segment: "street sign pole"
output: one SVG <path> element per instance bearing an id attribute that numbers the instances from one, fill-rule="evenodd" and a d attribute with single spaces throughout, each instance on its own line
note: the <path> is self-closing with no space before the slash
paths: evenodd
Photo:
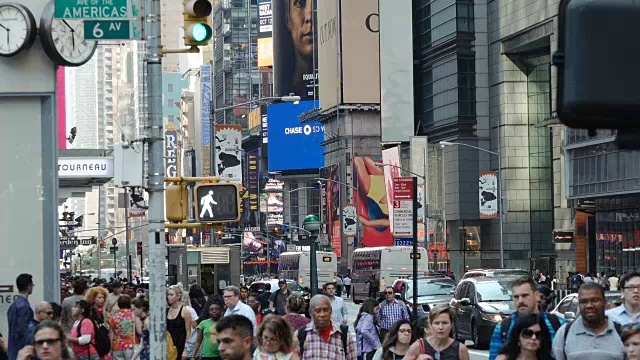
<path id="1" fill-rule="evenodd" d="M 166 304 L 166 273 L 165 260 L 167 253 L 165 246 L 164 227 L 164 180 L 165 176 L 163 146 L 164 141 L 162 111 L 162 57 L 160 0 L 145 0 L 146 22 L 145 32 L 147 48 L 146 57 L 147 66 L 148 112 L 148 122 L 145 129 L 148 148 L 148 190 L 149 196 L 148 219 L 148 250 L 149 289 L 150 307 L 149 315 L 150 321 L 150 359 L 157 360 L 167 359 Z"/>
<path id="2" fill-rule="evenodd" d="M 417 177 L 412 177 L 413 204 L 413 217 L 412 221 L 413 233 L 413 277 L 413 296 L 412 300 L 413 304 L 413 314 L 412 316 L 413 320 L 417 320 L 418 302 L 418 249 L 417 226 L 417 213 L 418 209 L 417 190 Z"/>

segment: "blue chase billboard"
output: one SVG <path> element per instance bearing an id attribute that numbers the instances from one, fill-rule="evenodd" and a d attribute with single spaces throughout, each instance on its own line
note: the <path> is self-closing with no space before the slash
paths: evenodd
<path id="1" fill-rule="evenodd" d="M 302 101 L 298 104 L 290 103 L 281 103 L 269 105 L 267 109 L 268 129 L 268 171 L 280 171 L 319 168 L 324 167 L 324 147 L 320 145 L 324 140 L 324 125 L 314 122 L 300 123 L 297 116 L 318 106 L 318 101 L 309 100 Z"/>

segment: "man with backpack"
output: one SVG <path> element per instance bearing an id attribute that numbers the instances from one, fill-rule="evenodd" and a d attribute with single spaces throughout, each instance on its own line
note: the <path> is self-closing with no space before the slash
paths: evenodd
<path id="1" fill-rule="evenodd" d="M 605 316 L 605 308 L 607 303 L 604 290 L 598 283 L 591 282 L 582 285 L 578 292 L 578 299 L 580 311 L 580 317 L 573 322 L 565 325 L 559 329 L 553 343 L 553 354 L 556 360 L 603 360 L 621 360 L 625 359 L 624 345 L 621 339 L 622 326 Z"/>
<path id="2" fill-rule="evenodd" d="M 280 279 L 278 283 L 279 289 L 271 294 L 269 301 L 269 308 L 274 309 L 277 315 L 286 315 L 286 306 L 288 298 L 291 294 L 288 288 L 286 280 Z"/>
<path id="3" fill-rule="evenodd" d="M 348 326 L 337 324 L 331 320 L 332 311 L 331 302 L 327 296 L 318 294 L 314 296 L 310 301 L 309 305 L 312 322 L 296 331 L 294 336 L 298 341 L 300 349 L 300 360 L 307 360 L 318 359 L 329 360 L 356 360 L 356 350 L 354 342 L 349 333 Z"/>
<path id="4" fill-rule="evenodd" d="M 495 328 L 491 339 L 489 356 L 489 360 L 495 360 L 500 350 L 506 342 L 509 337 L 511 331 L 519 316 L 531 313 L 540 313 L 544 318 L 549 332 L 552 339 L 564 321 L 560 319 L 555 315 L 539 311 L 538 304 L 540 300 L 540 294 L 537 290 L 537 286 L 532 277 L 522 277 L 512 282 L 511 287 L 514 306 L 516 310 L 513 314 L 503 319 Z"/>

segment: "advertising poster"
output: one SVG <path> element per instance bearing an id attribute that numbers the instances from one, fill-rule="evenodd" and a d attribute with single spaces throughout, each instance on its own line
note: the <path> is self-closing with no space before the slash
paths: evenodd
<path id="1" fill-rule="evenodd" d="M 382 163 L 392 165 L 390 166 L 384 166 L 383 169 L 385 182 L 386 194 L 389 203 L 392 203 L 394 199 L 394 181 L 393 179 L 401 176 L 400 171 L 400 150 L 398 146 L 391 148 L 382 150 Z M 389 206 L 389 218 L 393 220 L 393 206 Z M 394 233 L 394 226 L 392 221 L 390 227 L 391 233 Z"/>
<path id="2" fill-rule="evenodd" d="M 259 23 L 258 28 L 258 38 L 257 42 L 258 50 L 258 67 L 268 67 L 273 66 L 273 40 L 272 35 L 273 23 L 272 0 L 258 0 L 258 19 Z"/>
<path id="3" fill-rule="evenodd" d="M 480 218 L 485 219 L 498 218 L 498 200 L 497 196 L 498 184 L 498 179 L 497 172 L 481 172 L 479 179 L 479 206 Z"/>
<path id="4" fill-rule="evenodd" d="M 332 223 L 331 230 L 331 245 L 334 250 L 334 252 L 336 256 L 341 257 L 341 235 L 340 220 L 338 219 L 339 220 L 334 220 Z"/>
<path id="5" fill-rule="evenodd" d="M 203 65 L 200 71 L 201 101 L 201 105 L 202 143 L 202 152 L 203 156 L 202 163 L 202 174 L 211 174 L 210 148 L 211 144 L 211 130 L 210 113 L 212 96 L 211 81 L 211 65 Z"/>
<path id="6" fill-rule="evenodd" d="M 316 122 L 306 122 L 301 124 L 297 116 L 317 106 L 317 101 L 302 101 L 298 104 L 288 103 L 269 104 L 267 111 L 268 121 L 268 172 L 276 171 L 297 170 L 324 167 L 324 147 L 320 145 L 324 140 L 324 125 Z"/>
<path id="7" fill-rule="evenodd" d="M 351 204 L 348 204 L 343 207 L 343 233 L 345 237 L 355 237 L 357 234 L 357 211 L 355 206 Z"/>
<path id="8" fill-rule="evenodd" d="M 254 254 L 259 253 L 263 250 L 263 248 L 265 241 L 262 235 L 258 233 L 250 232 L 243 232 L 242 239 L 243 252 L 246 252 Z"/>
<path id="9" fill-rule="evenodd" d="M 304 99 L 313 99 L 316 85 L 317 66 L 314 70 L 314 64 L 318 64 L 314 58 L 315 26 L 314 19 L 315 1 L 311 0 L 304 1 L 296 0 L 281 0 L 272 2 L 273 22 L 273 44 L 274 94 L 285 95 L 295 94 Z"/>
<path id="10" fill-rule="evenodd" d="M 341 237 L 340 232 L 340 191 L 341 185 L 339 184 L 340 178 L 340 168 L 339 164 L 334 164 L 320 169 L 320 177 L 329 180 L 324 182 L 322 191 L 324 215 L 324 219 L 328 226 L 331 236 L 331 243 L 340 242 Z"/>
<path id="11" fill-rule="evenodd" d="M 259 226 L 259 198 L 260 190 L 259 192 L 260 156 L 260 148 L 247 152 L 247 182 L 248 204 L 248 218 L 249 224 Z"/>
<path id="12" fill-rule="evenodd" d="M 376 159 L 369 157 L 354 157 L 353 164 L 354 182 L 353 187 L 359 189 L 354 194 L 358 216 L 363 229 L 363 234 L 359 234 L 359 240 L 363 247 L 386 246 L 393 246 L 393 237 L 391 236 L 387 197 L 383 170 L 374 165 L 381 162 L 380 158 Z"/>
<path id="13" fill-rule="evenodd" d="M 215 173 L 221 180 L 236 183 L 242 183 L 242 125 L 216 125 L 215 136 Z"/>

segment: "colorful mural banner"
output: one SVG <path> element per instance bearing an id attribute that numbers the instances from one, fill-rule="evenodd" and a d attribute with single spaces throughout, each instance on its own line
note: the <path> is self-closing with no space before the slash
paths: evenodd
<path id="1" fill-rule="evenodd" d="M 353 166 L 353 187 L 359 190 L 354 190 L 355 203 L 360 223 L 362 224 L 363 234 L 358 234 L 359 240 L 363 247 L 386 246 L 393 246 L 393 238 L 390 231 L 390 227 L 388 205 L 383 169 L 376 166 L 376 163 L 381 163 L 381 158 L 363 157 L 354 157 Z"/>

